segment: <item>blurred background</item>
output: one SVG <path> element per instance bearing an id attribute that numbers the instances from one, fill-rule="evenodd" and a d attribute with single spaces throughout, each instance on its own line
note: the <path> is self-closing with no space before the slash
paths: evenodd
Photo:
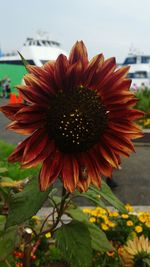
<path id="1" fill-rule="evenodd" d="M 118 66 L 127 65 L 131 65 L 129 76 L 132 80 L 132 89 L 139 99 L 138 108 L 145 111 L 146 115 L 144 119 L 138 122 L 143 127 L 145 134 L 143 138 L 135 143 L 136 154 L 131 155 L 130 159 L 123 159 L 122 170 L 114 172 L 113 179 L 114 183 L 113 189 L 122 201 L 138 205 L 149 205 L 150 203 L 150 131 L 150 17 L 149 13 L 150 7 L 150 0 L 139 1 L 133 0 L 119 1 L 121 0 L 108 0 L 104 1 L 100 0 L 54 0 L 31 0 L 15 0 L 11 1 L 7 0 L 0 0 L 0 7 L 1 10 L 0 21 L 0 104 L 17 102 L 21 101 L 14 86 L 19 83 L 23 83 L 23 76 L 26 71 L 16 50 L 20 51 L 30 64 L 34 64 L 40 66 L 50 59 L 55 59 L 60 53 L 69 54 L 70 49 L 77 40 L 83 40 L 87 46 L 89 57 L 90 58 L 99 53 L 103 53 L 106 59 L 115 55 Z M 6 131 L 5 126 L 9 121 L 0 113 L 0 166 L 6 166 L 6 158 L 13 147 L 7 144 L 16 144 L 24 138 L 22 136 Z M 11 169 L 10 165 L 7 165 L 8 169 Z"/>

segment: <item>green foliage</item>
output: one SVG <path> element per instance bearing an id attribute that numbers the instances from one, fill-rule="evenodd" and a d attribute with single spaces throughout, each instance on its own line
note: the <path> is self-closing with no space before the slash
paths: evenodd
<path id="1" fill-rule="evenodd" d="M 70 207 L 65 211 L 71 218 L 80 222 L 84 222 L 88 229 L 90 234 L 91 242 L 92 249 L 102 252 L 109 250 L 113 249 L 112 248 L 111 244 L 108 241 L 105 234 L 104 233 L 100 228 L 95 225 L 88 222 L 88 218 L 87 216 L 79 207 L 75 206 L 74 207 Z"/>
<path id="2" fill-rule="evenodd" d="M 47 199 L 48 195 L 52 188 L 50 187 L 47 191 L 43 192 L 40 192 L 39 188 L 38 179 L 36 178 L 32 178 L 28 183 L 22 192 L 12 195 L 12 197 L 10 200 L 9 212 L 8 217 L 6 223 L 6 227 L 9 227 L 13 225 L 17 225 L 22 223 L 37 213 L 37 212 L 42 206 L 46 199 Z"/>
<path id="3" fill-rule="evenodd" d="M 83 193 L 76 192 L 76 195 L 82 197 L 84 197 L 90 200 L 95 204 L 104 208 L 106 208 L 106 201 L 111 205 L 116 208 L 121 212 L 126 212 L 126 211 L 123 204 L 113 193 L 108 185 L 102 180 L 102 184 L 101 189 L 99 189 L 94 186 L 90 186 L 87 192 Z"/>
<path id="4" fill-rule="evenodd" d="M 73 204 L 71 205 L 69 205 L 65 211 L 65 213 L 71 217 L 72 219 L 82 222 L 88 222 L 88 218 L 84 213 L 77 205 Z"/>
<path id="5" fill-rule="evenodd" d="M 0 234 L 0 261 L 2 261 L 12 252 L 14 248 L 16 243 L 16 239 L 17 227 L 15 226 L 16 227 L 11 227 L 6 230 Z"/>
<path id="6" fill-rule="evenodd" d="M 139 109 L 147 113 L 150 112 L 150 90 L 147 89 L 143 91 L 142 90 L 137 92 L 136 95 L 136 96 L 139 100 L 138 103 L 137 103 L 135 108 L 138 109 Z"/>
<path id="7" fill-rule="evenodd" d="M 92 251 L 90 234 L 88 228 L 84 223 L 76 221 L 73 220 L 71 223 L 64 225 L 66 224 L 63 225 L 57 230 L 56 235 L 57 246 L 58 246 L 67 262 L 71 264 L 72 267 L 91 267 L 92 265 Z"/>
<path id="8" fill-rule="evenodd" d="M 4 215 L 0 215 L 0 235 L 1 233 L 4 229 L 6 221 L 6 217 Z"/>
<path id="9" fill-rule="evenodd" d="M 123 213 L 127 211 L 126 210 L 123 203 L 115 196 L 108 185 L 102 180 L 102 185 L 100 190 L 94 187 L 91 188 L 97 193 L 99 192 L 101 197 L 109 203 L 109 205 L 113 206 L 114 207 L 119 210 L 119 211 Z"/>
<path id="10" fill-rule="evenodd" d="M 38 175 L 39 170 L 39 166 L 38 168 L 25 169 L 21 169 L 19 163 L 13 163 L 15 164 L 9 163 L 8 163 L 7 159 L 10 154 L 11 154 L 15 147 L 14 145 L 8 144 L 0 140 L 0 168 L 6 168 L 7 170 L 7 176 L 15 180 L 19 180 L 24 179 L 24 178 L 33 176 Z"/>

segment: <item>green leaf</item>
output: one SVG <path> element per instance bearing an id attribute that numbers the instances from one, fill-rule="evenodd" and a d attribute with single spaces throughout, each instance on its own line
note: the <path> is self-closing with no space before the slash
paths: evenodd
<path id="1" fill-rule="evenodd" d="M 104 199 L 111 205 L 120 211 L 120 212 L 125 213 L 127 212 L 125 208 L 123 203 L 115 196 L 107 184 L 103 181 L 102 180 L 102 185 L 101 189 L 97 189 L 97 188 L 93 186 L 89 187 L 92 188 L 90 189 L 96 192 L 94 193 L 99 193 L 102 198 Z"/>
<path id="2" fill-rule="evenodd" d="M 50 187 L 47 191 L 43 192 L 40 192 L 39 189 L 38 178 L 32 178 L 28 183 L 22 192 L 20 192 L 14 195 L 10 198 L 10 203 L 8 217 L 6 223 L 6 228 L 11 226 L 14 225 L 18 225 L 30 218 L 37 213 L 37 212 L 41 207 L 47 198 L 49 194 L 52 189 L 52 187 Z"/>
<path id="3" fill-rule="evenodd" d="M 1 233 L 4 229 L 6 221 L 6 216 L 2 215 L 0 215 L 0 231 Z"/>
<path id="4" fill-rule="evenodd" d="M 150 266 L 150 259 L 146 258 L 147 259 L 143 259 L 143 262 L 147 265 L 142 265 L 146 267 Z"/>
<path id="5" fill-rule="evenodd" d="M 8 171 L 7 168 L 3 167 L 0 167 L 0 174 L 2 174 Z"/>
<path id="6" fill-rule="evenodd" d="M 24 58 L 20 52 L 18 50 L 18 53 L 20 56 L 23 63 L 26 69 L 27 65 L 29 65 L 28 61 Z"/>
<path id="7" fill-rule="evenodd" d="M 78 221 L 81 222 L 88 222 L 88 218 L 86 214 L 78 207 L 74 204 L 75 205 L 70 205 L 65 211 L 65 213 L 73 219 Z"/>
<path id="8" fill-rule="evenodd" d="M 4 232 L 0 235 L 0 261 L 3 261 L 14 249 L 16 242 L 17 227 L 15 226 L 16 227 L 11 227 L 9 228 Z"/>
<path id="9" fill-rule="evenodd" d="M 56 235 L 57 246 L 58 246 L 67 262 L 73 267 L 91 267 L 92 263 L 92 251 L 90 234 L 86 224 L 76 221 L 72 221 L 71 223 L 64 225 L 63 225 L 57 230 Z"/>
<path id="10" fill-rule="evenodd" d="M 92 223 L 88 223 L 86 224 L 90 233 L 91 237 L 91 241 L 92 247 L 94 250 L 102 252 L 102 253 L 113 249 L 112 245 L 111 244 L 108 240 L 105 234 L 99 227 Z"/>
<path id="11" fill-rule="evenodd" d="M 87 192 L 80 193 L 78 192 L 75 193 L 76 195 L 77 196 L 86 198 L 93 202 L 96 206 L 101 206 L 101 207 L 106 209 L 106 207 L 100 196 L 100 192 L 98 192 L 98 193 L 92 190 L 91 187 L 90 187 Z"/>

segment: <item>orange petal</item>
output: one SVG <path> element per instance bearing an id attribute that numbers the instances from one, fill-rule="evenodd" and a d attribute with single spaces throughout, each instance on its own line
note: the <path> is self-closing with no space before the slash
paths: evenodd
<path id="1" fill-rule="evenodd" d="M 103 95 L 102 98 L 104 102 L 106 106 L 107 104 L 108 110 L 110 106 L 110 108 L 114 105 L 116 105 L 122 103 L 120 104 L 125 104 L 130 100 L 134 99 L 135 97 L 133 93 L 126 91 L 122 92 L 121 92 L 117 94 L 112 94 L 111 96 L 111 93 L 109 97 L 109 95 L 105 97 Z"/>
<path id="2" fill-rule="evenodd" d="M 8 129 L 17 133 L 24 134 L 22 135 L 27 135 L 32 133 L 39 128 L 42 128 L 44 125 L 44 121 L 42 121 L 44 120 L 32 123 L 23 123 L 15 121 L 14 121 L 7 126 L 7 130 Z"/>
<path id="3" fill-rule="evenodd" d="M 84 41 L 79 41 L 78 43 L 78 40 L 72 48 L 69 56 L 69 62 L 72 64 L 76 63 L 77 61 L 81 61 L 82 65 L 82 66 L 85 70 L 86 65 L 87 67 L 88 61 L 88 57 L 87 50 L 83 42 Z"/>
<path id="4" fill-rule="evenodd" d="M 57 58 L 55 65 L 54 74 L 55 82 L 57 86 L 57 90 L 62 90 L 66 89 L 67 84 L 66 73 L 69 66 L 69 63 L 66 56 L 62 54 Z"/>
<path id="5" fill-rule="evenodd" d="M 26 139 L 18 145 L 14 151 L 12 152 L 8 158 L 8 161 L 11 162 L 15 162 L 19 161 L 21 162 L 24 151 L 25 148 L 27 143 L 30 138 L 29 136 L 27 139 Z"/>
<path id="6" fill-rule="evenodd" d="M 87 86 L 91 87 L 93 85 L 93 81 L 95 84 L 95 73 L 100 70 L 101 70 L 104 60 L 103 54 L 100 54 L 98 55 L 93 58 L 92 59 L 89 63 L 84 75 L 84 78 L 83 85 L 89 87 Z"/>
<path id="7" fill-rule="evenodd" d="M 102 91 L 103 90 L 104 91 L 107 89 L 105 88 L 110 88 L 111 91 L 112 89 L 115 90 L 116 86 L 122 82 L 124 80 L 128 73 L 130 67 L 129 66 L 125 66 L 123 67 L 122 67 L 111 74 L 108 78 L 108 79 L 103 87 Z M 128 83 L 129 84 L 132 82 Z M 129 87 L 128 88 L 129 90 Z"/>
<path id="8" fill-rule="evenodd" d="M 64 155 L 64 161 L 62 171 L 62 179 L 65 189 L 69 191 L 70 192 L 74 192 L 77 184 L 78 182 L 79 176 L 79 172 L 78 163 L 76 159 L 71 155 Z"/>
<path id="9" fill-rule="evenodd" d="M 21 109 L 15 114 L 14 119 L 21 122 L 28 122 L 28 123 L 44 120 L 46 116 L 46 112 L 44 108 L 38 105 L 33 105 L 35 104 L 28 106 L 26 106 Z"/>
<path id="10" fill-rule="evenodd" d="M 90 150 L 90 154 L 97 167 L 98 171 L 101 175 L 103 175 L 107 177 L 111 177 L 112 173 L 112 167 L 99 152 L 97 148 L 97 145 Z"/>
<path id="11" fill-rule="evenodd" d="M 128 100 L 124 103 L 120 102 L 121 103 L 117 103 L 117 105 L 114 103 L 109 103 L 109 110 L 114 111 L 112 110 L 125 109 L 130 108 L 136 105 L 136 103 L 140 100 L 138 99 L 134 97 L 134 98 Z"/>
<path id="12" fill-rule="evenodd" d="M 26 105 L 22 103 L 13 103 L 15 104 L 10 104 L 0 107 L 0 111 L 2 111 L 5 115 L 7 117 L 12 120 L 14 120 L 14 117 L 17 112 L 24 107 L 26 107 Z"/>
<path id="13" fill-rule="evenodd" d="M 102 141 L 99 145 L 98 143 L 98 148 L 101 154 L 101 155 L 112 167 L 117 168 L 118 166 L 118 161 L 116 155 L 113 150 L 104 143 L 104 145 Z"/>
<path id="14" fill-rule="evenodd" d="M 38 155 L 33 159 L 30 161 L 26 163 L 22 162 L 21 165 L 22 168 L 29 168 L 34 167 L 41 163 L 47 158 L 53 154 L 56 148 L 55 147 L 54 141 L 52 140 L 47 140 L 46 146 L 43 149 L 40 154 L 36 154 Z"/>
<path id="15" fill-rule="evenodd" d="M 49 138 L 45 131 L 45 129 L 38 129 L 37 131 L 33 133 L 28 142 L 24 151 L 23 157 L 22 159 L 22 163 L 27 163 L 35 159 L 43 150 L 46 146 Z"/>
<path id="16" fill-rule="evenodd" d="M 69 67 L 67 71 L 67 79 L 68 85 L 67 83 L 68 90 L 73 89 L 82 84 L 82 80 L 83 72 L 82 65 L 80 61 L 77 62 Z"/>
<path id="17" fill-rule="evenodd" d="M 136 150 L 134 150 L 134 146 L 133 144 L 126 136 L 126 133 L 125 135 L 125 136 L 124 136 L 120 134 L 120 135 L 116 132 L 115 132 L 112 130 L 108 130 L 106 134 L 105 132 L 105 136 L 102 139 L 104 138 L 105 139 L 104 142 L 108 142 L 108 146 L 109 144 L 113 147 L 116 147 L 121 150 L 122 150 L 126 153 L 132 152 Z"/>
<path id="18" fill-rule="evenodd" d="M 50 102 L 50 95 L 48 98 L 48 95 L 45 96 L 42 91 L 40 93 L 36 87 L 37 90 L 33 90 L 32 86 L 24 86 L 20 85 L 19 87 L 19 85 L 15 87 L 19 90 L 19 92 L 21 97 L 25 100 L 30 103 L 35 103 L 45 107 L 48 106 L 49 106 Z"/>
<path id="19" fill-rule="evenodd" d="M 40 189 L 41 191 L 45 191 L 51 184 L 55 182 L 55 181 L 58 177 L 61 171 L 62 167 L 62 163 L 63 159 L 62 160 L 62 155 L 59 151 L 55 151 L 55 153 L 51 156 L 46 159 L 43 163 L 39 177 L 40 187 Z"/>
<path id="20" fill-rule="evenodd" d="M 118 119 L 117 122 L 113 120 L 114 121 L 109 122 L 109 128 L 110 128 L 118 132 L 127 133 L 141 133 L 142 131 L 140 127 L 141 126 L 138 126 L 135 124 L 129 121 L 125 120 L 124 121 L 123 119 L 119 121 Z"/>
<path id="21" fill-rule="evenodd" d="M 120 118 L 121 120 L 121 118 L 129 120 L 135 120 L 139 118 L 144 116 L 145 113 L 144 112 L 139 110 L 123 109 L 119 109 L 112 112 L 108 112 L 110 113 L 108 115 L 110 119 L 116 119 Z"/>
<path id="22" fill-rule="evenodd" d="M 95 80 L 93 84 L 93 85 L 97 90 L 100 93 L 101 88 L 103 87 L 108 78 L 111 74 L 112 73 L 113 73 L 116 68 L 116 63 L 115 58 L 110 58 L 108 59 L 103 63 L 102 68 L 101 67 L 97 73 L 95 73 Z"/>

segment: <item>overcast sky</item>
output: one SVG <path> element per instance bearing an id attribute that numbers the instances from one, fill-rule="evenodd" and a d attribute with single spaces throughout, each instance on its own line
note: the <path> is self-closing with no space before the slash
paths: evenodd
<path id="1" fill-rule="evenodd" d="M 131 46 L 133 46 L 139 51 L 150 54 L 150 0 L 68 0 L 0 0 L 0 46 L 2 50 L 6 52 L 14 50 L 20 49 L 26 38 L 27 37 L 33 37 L 37 30 L 47 31 L 51 34 L 52 38 L 62 43 L 62 48 L 68 52 L 73 44 L 77 40 L 83 40 L 87 46 L 90 58 L 98 53 L 103 52 L 106 58 L 114 55 L 120 63 L 128 53 Z"/>

